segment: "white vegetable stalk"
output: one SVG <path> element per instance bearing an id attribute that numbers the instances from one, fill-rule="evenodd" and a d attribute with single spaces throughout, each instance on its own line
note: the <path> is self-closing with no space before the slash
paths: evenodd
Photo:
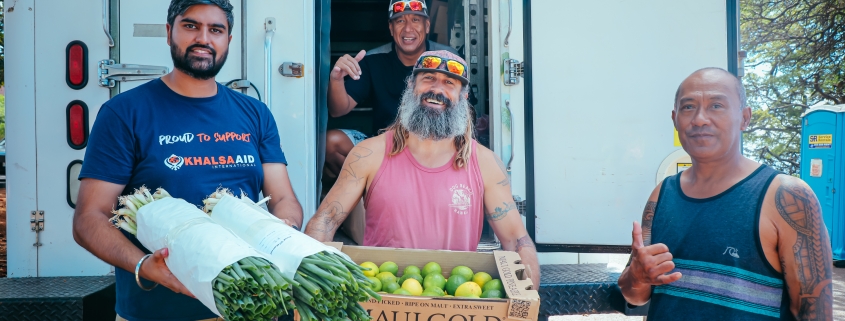
<path id="1" fill-rule="evenodd" d="M 226 196 L 230 196 L 234 197 L 234 194 L 229 189 L 223 188 L 219 188 L 207 198 L 203 200 L 204 205 L 203 207 L 203 211 L 210 215 L 218 202 Z M 276 217 L 259 206 L 269 201 L 272 197 L 268 196 L 257 202 L 252 202 L 250 198 L 246 194 L 242 192 L 238 199 L 245 204 L 250 206 L 252 208 L 270 216 Z"/>
<path id="2" fill-rule="evenodd" d="M 142 185 L 139 189 L 135 189 L 132 194 L 118 197 L 119 203 L 123 208 L 111 211 L 114 215 L 109 221 L 117 228 L 122 229 L 134 235 L 137 235 L 137 214 L 140 208 L 157 200 L 173 197 L 167 191 L 162 188 L 157 188 L 155 193 L 151 194 L 148 188 Z"/>

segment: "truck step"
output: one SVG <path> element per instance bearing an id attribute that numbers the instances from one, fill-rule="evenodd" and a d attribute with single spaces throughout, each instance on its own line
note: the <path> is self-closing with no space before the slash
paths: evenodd
<path id="1" fill-rule="evenodd" d="M 94 277 L 45 277 L 23 278 L 0 278 L 0 320 L 27 320 L 84 321 L 115 320 L 115 276 L 96 276 Z"/>

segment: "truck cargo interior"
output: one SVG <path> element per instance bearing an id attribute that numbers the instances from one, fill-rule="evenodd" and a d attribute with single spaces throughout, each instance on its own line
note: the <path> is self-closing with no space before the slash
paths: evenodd
<path id="1" fill-rule="evenodd" d="M 456 50 L 470 65 L 471 90 L 478 102 L 473 106 L 476 116 L 476 140 L 488 147 L 491 133 L 487 130 L 488 116 L 487 106 L 489 101 L 486 88 L 489 81 L 486 70 L 487 44 L 484 37 L 487 32 L 486 19 L 486 9 L 474 1 L 469 2 L 472 7 L 467 13 L 462 0 L 425 0 L 429 13 L 431 24 L 427 40 L 450 46 Z M 370 50 L 393 41 L 388 26 L 387 11 L 389 0 L 331 0 L 330 63 L 323 67 L 332 68 L 340 57 L 347 54 L 354 56 L 361 50 Z M 360 131 L 370 137 L 379 134 L 372 132 L 373 107 L 371 101 L 362 101 L 349 114 L 336 118 L 328 117 L 326 130 L 337 129 L 352 129 Z M 326 195 L 337 179 L 323 170 L 321 200 Z M 492 230 L 486 222 L 482 238 L 482 246 L 497 246 Z M 465 19 L 474 20 L 477 24 L 466 23 Z"/>

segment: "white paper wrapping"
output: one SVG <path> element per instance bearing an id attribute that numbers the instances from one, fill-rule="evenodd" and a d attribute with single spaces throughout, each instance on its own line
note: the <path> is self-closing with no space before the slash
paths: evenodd
<path id="1" fill-rule="evenodd" d="M 221 315 L 217 309 L 212 291 L 212 282 L 225 267 L 245 257 L 264 257 L 248 244 L 225 228 L 215 223 L 202 211 L 195 206 L 181 199 L 165 198 L 151 203 L 140 208 L 137 215 L 137 239 L 149 250 L 154 251 L 167 247 L 170 255 L 165 260 L 172 273 L 196 298 L 217 315 Z"/>
<path id="2" fill-rule="evenodd" d="M 257 206 L 247 204 L 235 197 L 226 195 L 214 206 L 211 216 L 212 220 L 230 230 L 257 250 L 263 253 L 265 258 L 278 267 L 281 273 L 292 280 L 296 271 L 304 257 L 323 251 L 334 252 L 349 260 L 349 257 L 335 248 L 324 244 L 288 226 L 281 220 Z"/>

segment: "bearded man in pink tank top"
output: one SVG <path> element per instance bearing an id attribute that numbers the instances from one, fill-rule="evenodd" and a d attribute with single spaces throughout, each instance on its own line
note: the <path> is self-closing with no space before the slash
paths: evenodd
<path id="1" fill-rule="evenodd" d="M 366 213 L 366 227 L 362 245 L 368 246 L 462 251 L 476 251 L 480 238 L 484 219 L 487 219 L 505 250 L 519 252 L 536 290 L 539 286 L 540 272 L 535 247 L 523 224 L 512 197 L 509 177 L 501 159 L 490 150 L 478 144 L 472 137 L 473 130 L 468 100 L 469 86 L 466 61 L 447 51 L 427 51 L 418 60 L 401 99 L 397 120 L 381 135 L 365 140 L 352 149 L 343 166 L 338 179 L 307 226 L 305 233 L 321 241 L 331 241 L 338 228 L 363 196 Z"/>

